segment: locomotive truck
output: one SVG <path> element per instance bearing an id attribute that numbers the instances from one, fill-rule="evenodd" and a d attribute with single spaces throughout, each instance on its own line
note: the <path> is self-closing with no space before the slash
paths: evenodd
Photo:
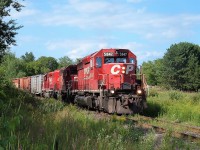
<path id="1" fill-rule="evenodd" d="M 138 69 L 137 64 L 137 57 L 130 50 L 126 49 L 102 49 L 94 53 L 83 58 L 77 65 L 73 65 L 50 72 L 39 76 L 43 77 L 39 81 L 39 87 L 41 87 L 38 92 L 45 97 L 52 97 L 57 98 L 58 96 L 62 97 L 62 100 L 82 106 L 110 113 L 123 114 L 127 114 L 140 113 L 147 107 L 146 102 L 146 92 L 147 84 L 144 76 L 141 72 L 137 72 Z M 13 82 L 18 88 L 21 80 L 13 79 Z M 30 91 L 32 92 L 32 87 L 30 87 Z M 31 86 L 34 84 L 30 83 L 29 85 Z M 33 78 L 34 76 L 30 77 Z"/>

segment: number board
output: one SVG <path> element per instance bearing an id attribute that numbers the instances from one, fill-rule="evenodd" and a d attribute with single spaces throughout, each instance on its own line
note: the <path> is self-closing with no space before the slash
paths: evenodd
<path id="1" fill-rule="evenodd" d="M 120 56 L 126 57 L 128 54 L 127 52 L 121 52 L 117 51 L 116 54 Z"/>
<path id="2" fill-rule="evenodd" d="M 106 52 L 105 51 L 104 56 L 113 56 L 115 55 L 111 52 Z"/>

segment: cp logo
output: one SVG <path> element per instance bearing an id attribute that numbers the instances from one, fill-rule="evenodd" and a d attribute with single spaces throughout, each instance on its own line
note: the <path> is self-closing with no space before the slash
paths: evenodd
<path id="1" fill-rule="evenodd" d="M 123 73 L 129 74 L 130 71 L 133 71 L 134 68 L 133 65 L 127 65 L 127 67 L 122 67 L 119 65 L 114 65 L 111 69 L 111 74 L 114 74 L 115 75 L 120 73 L 120 70 L 122 74 Z"/>

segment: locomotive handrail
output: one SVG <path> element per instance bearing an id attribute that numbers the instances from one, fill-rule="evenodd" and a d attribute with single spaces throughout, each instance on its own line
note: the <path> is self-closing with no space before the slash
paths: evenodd
<path id="1" fill-rule="evenodd" d="M 139 74 L 130 74 L 130 78 L 132 76 L 140 76 L 141 80 L 141 84 L 142 88 L 149 90 L 148 89 L 148 85 L 146 81 L 145 74 L 141 73 Z"/>
<path id="2" fill-rule="evenodd" d="M 101 86 L 105 85 L 105 75 L 107 76 L 107 74 L 102 74 L 98 74 L 98 76 L 102 76 L 103 77 L 102 84 L 100 84 Z"/>

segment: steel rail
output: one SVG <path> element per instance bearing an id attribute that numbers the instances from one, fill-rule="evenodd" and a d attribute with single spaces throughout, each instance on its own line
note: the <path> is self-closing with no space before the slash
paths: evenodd
<path id="1" fill-rule="evenodd" d="M 195 126 L 191 126 L 183 124 L 182 124 L 175 122 L 165 120 L 161 119 L 148 117 L 144 116 L 139 116 L 139 120 L 140 118 L 144 120 L 154 121 L 154 120 L 158 122 L 161 122 L 171 124 L 177 126 L 182 127 L 186 130 L 192 132 L 200 134 L 200 127 Z"/>
<path id="2" fill-rule="evenodd" d="M 196 142 L 200 142 L 200 134 L 195 132 L 184 132 L 172 131 L 171 133 L 172 137 L 178 138 L 181 139 L 185 139 Z M 130 118 L 125 118 L 128 120 L 132 121 L 137 124 L 141 127 L 147 129 L 154 129 L 156 132 L 161 133 L 165 133 L 169 130 L 160 126 L 156 125 L 155 125 L 148 123 L 141 123 L 141 120 L 140 119 Z M 153 119 L 149 117 L 145 117 L 146 120 L 151 120 L 149 119 L 153 120 Z M 167 120 L 166 122 L 168 122 Z"/>

